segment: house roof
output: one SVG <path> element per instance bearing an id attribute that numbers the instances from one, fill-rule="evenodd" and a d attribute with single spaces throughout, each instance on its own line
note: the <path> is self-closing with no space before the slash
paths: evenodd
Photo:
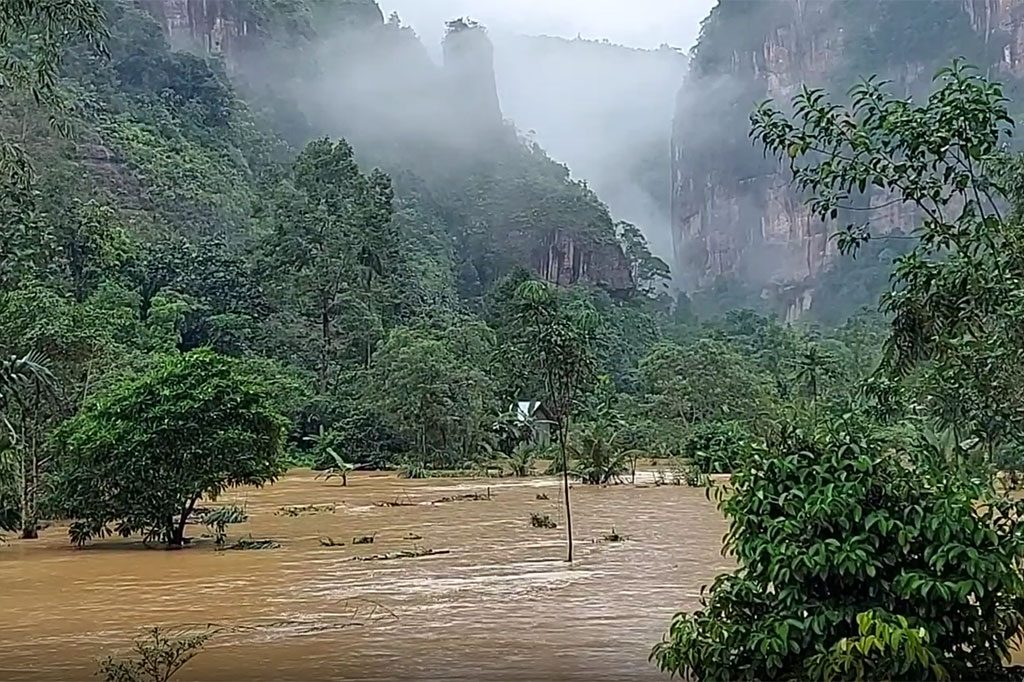
<path id="1" fill-rule="evenodd" d="M 534 417 L 535 413 L 542 407 L 540 401 L 519 401 L 510 408 L 515 410 L 517 417 L 519 421 L 526 421 Z"/>

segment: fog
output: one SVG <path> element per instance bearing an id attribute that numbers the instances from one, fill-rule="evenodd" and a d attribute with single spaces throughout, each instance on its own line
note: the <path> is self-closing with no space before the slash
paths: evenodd
<path id="1" fill-rule="evenodd" d="M 575 177 L 586 180 L 611 209 L 615 217 L 639 225 L 654 252 L 667 261 L 671 261 L 670 206 L 670 147 L 674 103 L 686 71 L 687 59 L 675 49 L 641 50 L 577 39 L 511 37 L 496 35 L 495 61 L 500 98 L 505 116 L 536 140 L 555 158 L 569 165 Z"/>
<path id="2" fill-rule="evenodd" d="M 715 4 L 715 0 L 382 0 L 381 5 L 387 15 L 396 10 L 408 24 L 412 24 L 430 46 L 439 44 L 445 21 L 458 16 L 472 16 L 496 32 L 506 32 L 530 35 L 553 35 L 571 38 L 607 39 L 612 42 L 635 47 L 656 48 L 663 43 L 688 49 L 696 39 L 701 21 Z"/>
<path id="3" fill-rule="evenodd" d="M 411 25 L 436 60 L 446 19 L 467 15 L 486 25 L 495 45 L 495 70 L 503 115 L 573 171 L 574 177 L 587 181 L 608 205 L 616 218 L 637 224 L 646 235 L 653 251 L 671 263 L 670 200 L 670 145 L 674 104 L 686 70 L 685 52 L 696 39 L 700 23 L 715 0 L 689 0 L 674 2 L 663 0 L 384 0 L 381 5 L 386 14 L 397 11 L 405 24 Z"/>
<path id="4" fill-rule="evenodd" d="M 437 158 L 429 149 L 477 149 L 487 155 L 486 145 L 467 126 L 470 121 L 507 120 L 570 169 L 575 178 L 586 181 L 608 205 L 614 218 L 635 223 L 647 237 L 653 252 L 672 263 L 670 146 L 675 103 L 686 72 L 685 52 L 698 35 L 700 22 L 715 0 L 402 0 L 380 0 L 385 18 L 395 11 L 402 20 L 369 32 L 324 19 L 316 57 L 321 69 L 288 97 L 298 102 L 315 129 L 351 138 L 369 162 L 415 169 L 407 164 L 387 164 L 388 156 Z M 495 99 L 484 48 L 441 70 L 441 48 L 446 22 L 464 15 L 484 25 L 493 45 Z M 454 119 L 450 103 L 472 101 L 475 117 Z M 264 84 L 282 81 L 264 71 L 259 74 Z"/>

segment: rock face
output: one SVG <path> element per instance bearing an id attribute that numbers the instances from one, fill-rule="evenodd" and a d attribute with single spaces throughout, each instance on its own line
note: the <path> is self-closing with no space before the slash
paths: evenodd
<path id="1" fill-rule="evenodd" d="M 461 124 L 476 127 L 481 125 L 492 128 L 495 123 L 500 125 L 502 118 L 494 68 L 494 51 L 493 46 L 483 27 L 467 19 L 458 19 L 448 22 L 443 46 L 444 70 L 450 96 L 460 103 Z"/>
<path id="2" fill-rule="evenodd" d="M 538 275 L 558 285 L 589 283 L 614 291 L 632 291 L 631 265 L 614 236 L 614 221 L 596 198 L 589 200 L 570 186 L 568 171 L 518 140 L 516 131 L 503 120 L 494 70 L 494 48 L 484 27 L 466 18 L 449 22 L 443 47 L 444 65 L 435 65 L 414 32 L 393 15 L 387 22 L 375 0 L 137 0 L 160 24 L 173 48 L 221 56 L 237 85 L 275 90 L 274 95 L 298 101 L 312 133 L 349 139 L 364 159 L 393 173 L 399 184 L 416 175 L 417 199 L 445 225 L 450 236 L 470 243 L 478 232 L 495 241 L 492 260 L 531 266 Z M 565 210 L 554 223 L 551 217 L 563 194 L 594 211 Z M 549 202 L 541 222 L 520 206 L 531 189 L 534 203 Z"/>
<path id="3" fill-rule="evenodd" d="M 793 319 L 812 306 L 814 281 L 835 259 L 834 242 L 828 238 L 835 228 L 812 217 L 802 198 L 789 185 L 784 171 L 763 156 L 748 138 L 749 116 L 757 101 L 769 98 L 785 104 L 803 83 L 841 94 L 861 75 L 879 73 L 910 96 L 926 94 L 934 70 L 954 56 L 965 55 L 972 63 L 992 66 L 1009 78 L 1024 75 L 1024 0 L 921 0 L 913 2 L 866 0 L 854 3 L 837 0 L 720 0 L 703 26 L 688 78 L 678 98 L 673 143 L 673 247 L 677 280 L 689 292 L 706 288 L 722 276 L 735 278 L 769 296 L 782 296 L 778 307 Z M 880 230 L 908 228 L 914 213 L 903 205 L 887 205 L 886 197 L 871 196 L 866 199 L 880 208 L 870 220 Z"/>
<path id="4" fill-rule="evenodd" d="M 546 249 L 532 265 L 535 272 L 543 279 L 553 284 L 568 286 L 582 281 L 615 292 L 627 292 L 632 290 L 634 285 L 632 274 L 619 246 L 613 243 L 579 245 L 573 237 L 563 232 L 558 232 L 552 238 Z"/>
<path id="5" fill-rule="evenodd" d="M 230 67 L 243 67 L 246 58 L 265 49 L 268 37 L 282 38 L 282 33 L 309 36 L 314 32 L 316 24 L 324 21 L 362 25 L 384 23 L 383 15 L 375 0 L 332 0 L 322 6 L 312 6 L 305 0 L 278 0 L 273 3 L 255 2 L 251 0 L 138 0 L 161 25 L 173 49 L 200 50 L 213 54 L 222 55 Z"/>

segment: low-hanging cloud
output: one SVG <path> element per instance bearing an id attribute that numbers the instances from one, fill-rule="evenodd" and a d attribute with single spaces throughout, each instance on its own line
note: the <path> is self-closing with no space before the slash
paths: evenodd
<path id="1" fill-rule="evenodd" d="M 575 177 L 588 181 L 610 207 L 616 218 L 636 223 L 646 235 L 654 251 L 671 261 L 669 151 L 674 103 L 685 72 L 685 60 L 674 50 L 653 51 L 663 44 L 684 51 L 695 42 L 702 21 L 716 0 L 423 0 L 379 0 L 386 15 L 396 11 L 406 25 L 410 24 L 436 59 L 445 21 L 464 15 L 485 24 L 495 43 L 495 65 L 502 108 L 505 116 L 549 151 L 553 157 L 569 166 Z M 524 36 L 558 36 L 571 39 L 583 38 L 585 42 L 562 43 L 529 39 Z M 614 44 L 648 50 L 617 49 Z M 598 43 L 605 41 L 612 44 L 603 49 Z"/>
<path id="2" fill-rule="evenodd" d="M 536 35 L 541 34 L 609 40 L 613 42 L 638 47 L 654 48 L 664 43 L 687 50 L 696 39 L 701 21 L 708 13 L 716 0 L 381 0 L 382 9 L 387 13 L 397 11 L 405 22 L 414 26 L 429 45 L 439 41 L 444 21 L 460 16 L 471 16 L 497 31 Z"/>

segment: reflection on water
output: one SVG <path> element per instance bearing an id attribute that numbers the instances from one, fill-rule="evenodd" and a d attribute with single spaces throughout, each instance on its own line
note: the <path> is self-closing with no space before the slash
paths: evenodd
<path id="1" fill-rule="evenodd" d="M 97 658 L 127 645 L 147 627 L 213 623 L 223 629 L 175 681 L 348 680 L 663 680 L 646 659 L 676 610 L 696 607 L 700 588 L 731 563 L 719 554 L 724 522 L 700 489 L 680 487 L 573 487 L 577 562 L 565 565 L 559 481 L 554 479 L 403 481 L 381 474 L 352 475 L 347 488 L 298 471 L 268 489 L 236 491 L 220 501 L 245 504 L 250 522 L 229 528 L 231 537 L 248 534 L 281 542 L 278 550 L 216 552 L 208 542 L 182 551 L 147 550 L 137 543 L 108 539 L 82 551 L 69 547 L 64 528 L 52 528 L 34 542 L 13 541 L 0 549 L 0 680 L 86 680 L 95 670 Z M 350 558 L 419 547 L 451 550 L 444 556 L 361 563 Z M 291 516 L 280 514 L 282 506 L 335 504 L 335 510 Z M 485 493 L 489 486 L 493 500 L 429 504 L 434 500 L 464 493 Z M 557 531 L 531 528 L 530 512 L 548 513 L 561 524 Z M 631 540 L 617 545 L 594 541 L 614 529 Z M 351 546 L 351 538 L 376 533 L 374 544 Z M 319 537 L 347 542 L 345 547 L 322 547 Z M 374 503 L 396 501 L 412 506 L 380 507 Z"/>

